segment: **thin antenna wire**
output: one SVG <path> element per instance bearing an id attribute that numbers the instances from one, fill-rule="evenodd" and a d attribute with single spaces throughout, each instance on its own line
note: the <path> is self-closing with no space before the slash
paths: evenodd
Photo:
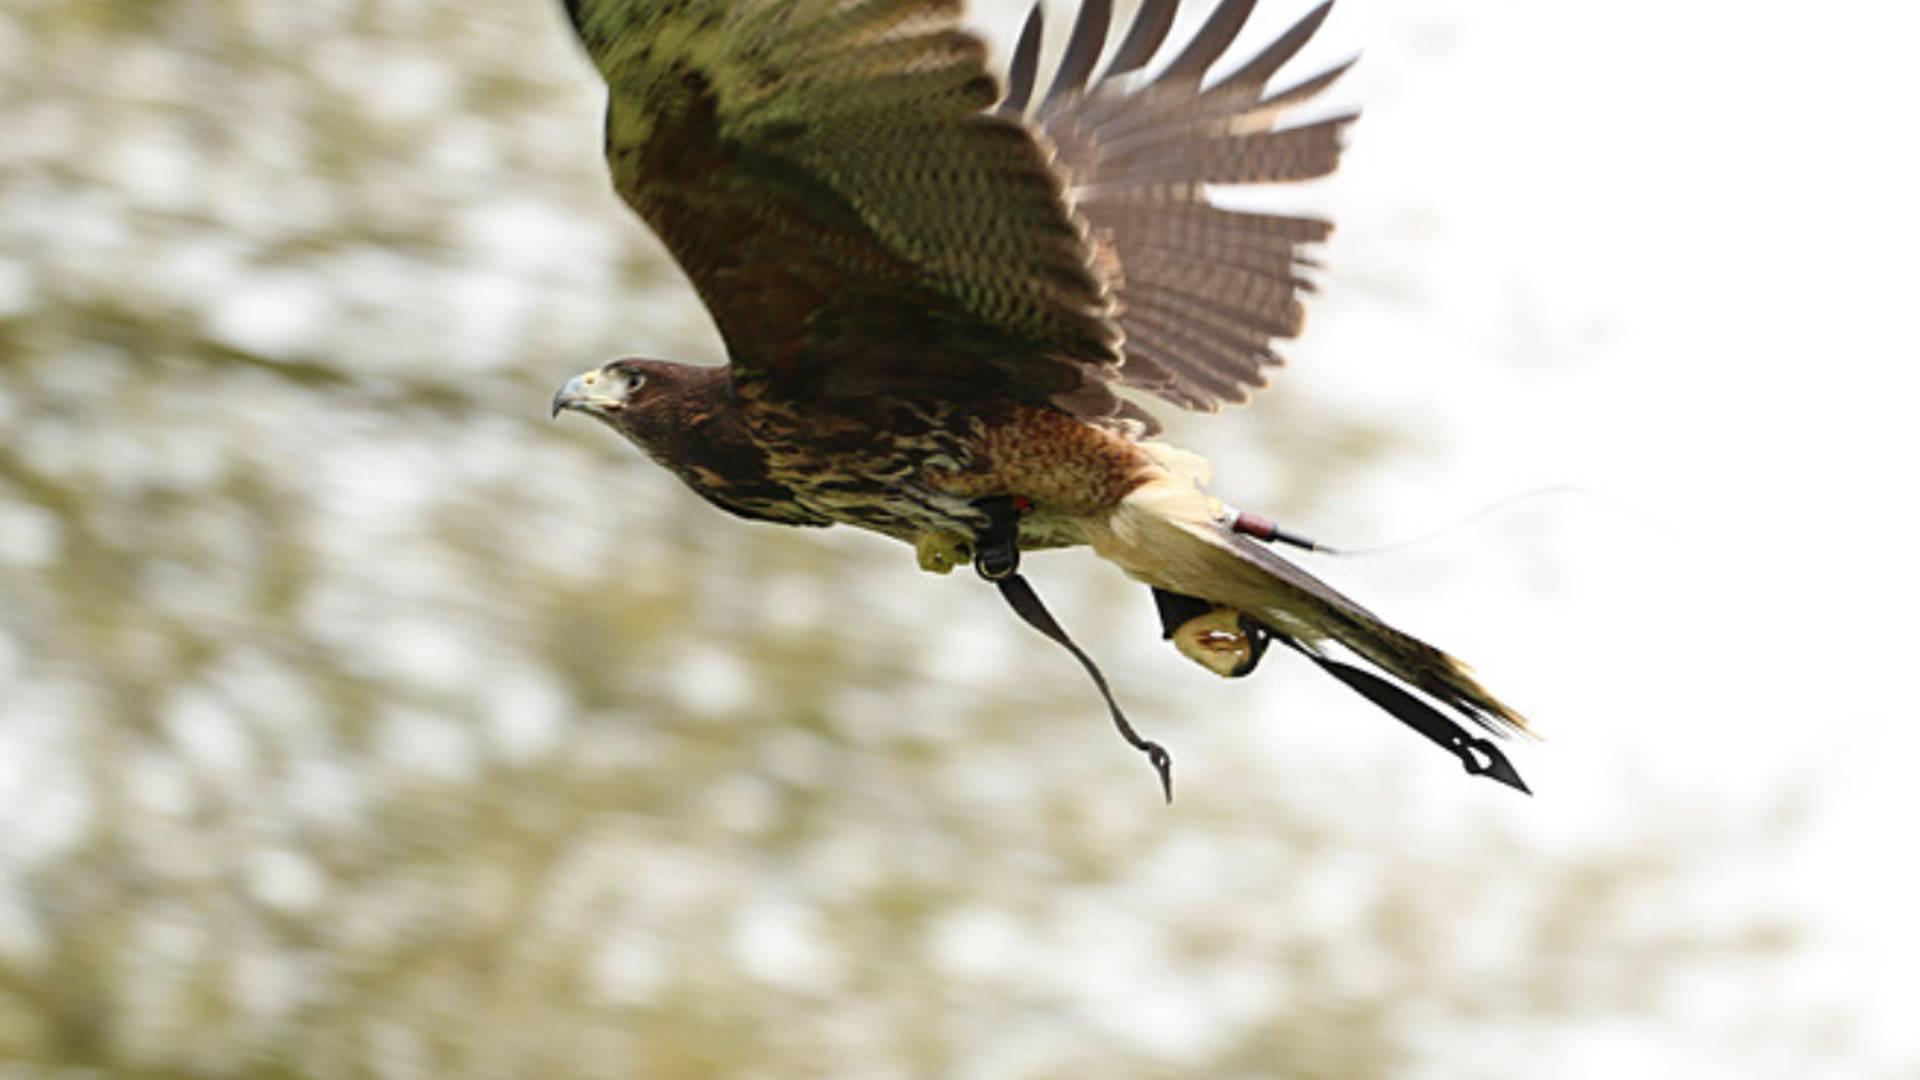
<path id="1" fill-rule="evenodd" d="M 1596 501 L 1645 525 L 1666 532 L 1672 531 L 1668 526 L 1653 517 L 1590 489 L 1570 484 L 1552 484 L 1525 490 L 1502 497 L 1450 523 L 1412 537 L 1380 544 L 1360 547 L 1334 547 L 1285 530 L 1270 520 L 1259 515 L 1235 511 L 1231 523 L 1231 529 L 1259 539 L 1321 553 L 1349 557 L 1367 557 L 1395 552 L 1434 542 L 1522 502 L 1550 496 L 1579 496 Z"/>

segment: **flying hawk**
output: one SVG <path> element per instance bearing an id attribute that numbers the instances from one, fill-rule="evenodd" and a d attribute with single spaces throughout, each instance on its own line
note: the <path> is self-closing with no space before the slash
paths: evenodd
<path id="1" fill-rule="evenodd" d="M 1188 43 L 1145 78 L 1168 35 L 1179 0 L 1146 0 L 1097 79 L 1112 0 L 1086 0 L 1048 90 L 1034 101 L 1041 22 L 1037 6 L 1016 49 L 1005 91 L 987 69 L 984 44 L 959 26 L 960 0 L 563 0 L 569 19 L 609 89 L 604 145 L 616 191 L 663 240 L 716 320 L 731 361 L 721 368 L 625 358 L 569 379 L 551 405 L 591 415 L 626 437 L 719 508 L 748 519 L 806 526 L 851 524 L 914 544 L 921 567 L 941 573 L 970 560 L 1007 588 L 1017 550 L 1085 545 L 1154 589 L 1166 631 L 1184 653 L 1223 676 L 1249 672 L 1270 640 L 1293 647 L 1484 774 L 1526 790 L 1499 751 L 1460 728 L 1408 688 L 1499 734 L 1525 724 L 1445 653 L 1387 624 L 1263 544 L 1286 534 L 1209 496 L 1205 461 L 1151 439 L 1159 425 L 1122 388 L 1201 412 L 1244 401 L 1280 360 L 1271 345 L 1302 330 L 1305 253 L 1332 231 L 1323 219 L 1222 209 L 1208 199 L 1207 186 L 1308 180 L 1334 171 L 1351 113 L 1289 124 L 1286 117 L 1342 74 L 1345 64 L 1269 90 L 1273 77 L 1319 28 L 1331 5 L 1321 4 L 1235 71 L 1213 72 L 1256 0 L 1223 0 Z M 1028 620 L 1071 647 L 1023 583 L 1007 596 Z M 1114 719 L 1135 746 L 1165 755 L 1136 736 L 1115 707 Z M 1337 643 L 1375 671 L 1330 656 Z"/>

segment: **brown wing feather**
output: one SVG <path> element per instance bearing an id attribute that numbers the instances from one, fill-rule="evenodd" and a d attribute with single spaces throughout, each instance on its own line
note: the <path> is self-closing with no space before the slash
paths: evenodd
<path id="1" fill-rule="evenodd" d="M 565 0 L 569 15 L 609 87 L 607 150 L 616 189 L 662 238 L 710 308 L 741 378 L 768 380 L 789 396 L 897 390 L 998 395 L 1038 403 L 1071 393 L 1096 415 L 1120 408 L 1095 373 L 1117 366 L 1119 333 L 1082 230 L 1063 204 L 1059 177 L 1024 124 L 988 113 L 997 95 L 979 40 L 958 30 L 956 0 Z"/>
<path id="2" fill-rule="evenodd" d="M 1147 0 L 1106 75 L 1090 89 L 1080 90 L 1072 78 L 1028 120 L 1054 147 L 1072 211 L 1087 224 L 1099 267 L 1114 291 L 1125 345 L 1117 381 L 1189 409 L 1209 411 L 1240 401 L 1266 382 L 1261 368 L 1281 363 L 1271 339 L 1296 336 L 1304 322 L 1298 294 L 1312 287 L 1299 271 L 1314 264 L 1299 248 L 1325 239 L 1332 227 L 1323 220 L 1222 209 L 1208 202 L 1208 186 L 1305 180 L 1327 174 L 1336 167 L 1349 114 L 1272 130 L 1282 114 L 1329 86 L 1346 68 L 1344 64 L 1268 94 L 1266 84 L 1309 40 L 1327 16 L 1330 3 L 1319 4 L 1242 67 L 1207 84 L 1212 70 L 1244 26 L 1256 0 L 1222 0 L 1188 43 L 1149 83 L 1127 90 L 1114 77 L 1146 67 L 1164 43 L 1179 0 Z M 1095 37 L 1077 24 L 1075 36 Z"/>

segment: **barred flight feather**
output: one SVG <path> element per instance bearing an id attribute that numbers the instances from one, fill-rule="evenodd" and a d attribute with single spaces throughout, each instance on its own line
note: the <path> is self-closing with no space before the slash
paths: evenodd
<path id="1" fill-rule="evenodd" d="M 1100 119 L 1103 145 L 1112 153 L 1141 141 L 1152 141 L 1173 131 L 1188 133 L 1201 129 L 1217 135 L 1244 134 L 1268 130 L 1281 114 L 1326 89 L 1354 65 L 1354 58 L 1263 97 L 1261 84 L 1235 87 L 1228 81 L 1194 95 L 1191 86 L 1162 87 L 1157 83 L 1126 98 L 1128 106 Z M 1177 113 L 1182 119 L 1180 127 L 1169 129 L 1165 121 L 1168 113 Z"/>
<path id="2" fill-rule="evenodd" d="M 1098 82 L 1084 84 L 1108 29 L 1111 5 L 1099 1 L 1082 7 L 1047 98 L 1026 119 L 1052 143 L 1069 202 L 1095 249 L 1094 267 L 1114 294 L 1123 340 L 1119 383 L 1189 409 L 1208 410 L 1243 400 L 1266 381 L 1262 369 L 1281 363 L 1272 341 L 1299 334 L 1304 320 L 1299 294 L 1312 288 L 1296 271 L 1314 264 L 1298 249 L 1325 240 L 1333 227 L 1325 220 L 1220 208 L 1209 202 L 1208 186 L 1302 181 L 1324 176 L 1337 166 L 1349 114 L 1273 129 L 1285 113 L 1330 86 L 1349 66 L 1343 63 L 1269 94 L 1267 84 L 1312 38 L 1330 14 L 1331 2 L 1316 5 L 1251 58 L 1209 85 L 1207 79 L 1247 24 L 1258 0 L 1221 0 L 1196 31 L 1147 82 L 1129 91 L 1119 80 L 1149 67 L 1163 50 L 1178 11 L 1178 0 L 1145 0 Z M 1037 6 L 1014 53 L 1015 88 L 1000 109 L 1025 115 L 1043 36 Z"/>
<path id="3" fill-rule="evenodd" d="M 1019 115 L 1026 109 L 1037 75 L 1040 42 L 1043 31 L 1043 16 L 1041 8 L 1036 4 L 1025 23 L 1010 65 L 1007 90 L 996 110 L 1001 114 Z"/>
<path id="4" fill-rule="evenodd" d="M 1125 38 L 1100 81 L 1103 83 L 1136 70 L 1147 64 L 1165 41 L 1177 14 L 1179 0 L 1143 0 Z"/>
<path id="5" fill-rule="evenodd" d="M 1111 0 L 1084 0 L 1069 37 L 1069 43 L 1057 69 L 1055 79 L 1042 104 L 1043 113 L 1062 99 L 1083 91 L 1102 50 L 1111 16 Z"/>
<path id="6" fill-rule="evenodd" d="M 1190 411 L 1201 412 L 1218 411 L 1220 398 L 1218 392 L 1205 386 L 1195 385 L 1193 381 L 1173 373 L 1159 357 L 1171 348 L 1161 342 L 1150 328 L 1140 325 L 1128 342 L 1127 358 L 1123 363 L 1121 374 L 1124 384 L 1147 392 Z M 1136 378 L 1134 369 L 1143 367 L 1158 373 L 1152 378 Z"/>
<path id="7" fill-rule="evenodd" d="M 1257 366 L 1248 362 L 1231 347 L 1223 348 L 1203 338 L 1191 327 L 1172 325 L 1149 311 L 1136 309 L 1129 312 L 1130 334 L 1186 389 L 1205 392 L 1217 403 L 1243 403 L 1248 397 L 1246 383 L 1257 377 Z M 1122 375 L 1127 374 L 1123 363 Z"/>
<path id="8" fill-rule="evenodd" d="M 1282 249 L 1278 245 L 1322 242 L 1332 234 L 1333 224 L 1322 219 L 1262 214 L 1230 210 L 1203 203 L 1156 206 L 1125 204 L 1101 208 L 1102 223 L 1148 241 L 1156 240 L 1163 246 L 1199 253 L 1234 247 L 1270 252 Z"/>
<path id="9" fill-rule="evenodd" d="M 1277 363 L 1271 359 L 1271 338 L 1296 336 L 1302 316 L 1297 302 L 1277 310 L 1250 311 L 1176 285 L 1149 287 L 1130 303 L 1130 310 L 1159 311 L 1165 314 L 1189 318 L 1213 328 L 1219 334 L 1242 342 L 1255 354 L 1269 354 L 1257 357 L 1263 363 Z"/>
<path id="10" fill-rule="evenodd" d="M 1345 115 L 1308 125 L 1236 137 L 1203 134 L 1173 133 L 1101 162 L 1103 180 L 1086 186 L 1090 191 L 1123 190 L 1129 187 L 1207 183 L 1230 184 L 1301 181 L 1325 176 L 1337 167 L 1340 152 L 1339 131 L 1357 117 Z"/>
<path id="11" fill-rule="evenodd" d="M 1176 261 L 1151 251 L 1136 260 L 1140 276 L 1129 280 L 1145 286 L 1141 292 L 1165 290 L 1209 296 L 1217 303 L 1239 310 L 1250 319 L 1292 321 L 1296 333 L 1298 318 L 1285 315 L 1286 306 L 1293 298 L 1295 283 L 1292 279 L 1258 274 L 1216 263 L 1206 263 L 1189 255 Z M 1129 287 L 1124 302 L 1130 306 L 1139 301 Z"/>
<path id="12" fill-rule="evenodd" d="M 1326 0 L 1300 19 L 1278 38 L 1231 75 L 1201 94 L 1195 105 L 1208 105 L 1219 102 L 1236 102 L 1259 96 L 1268 80 L 1303 48 L 1318 30 L 1331 10 L 1333 0 Z"/>
<path id="13" fill-rule="evenodd" d="M 1179 359 L 1188 362 L 1174 368 L 1175 374 L 1197 384 L 1206 385 L 1221 392 L 1223 401 L 1238 403 L 1246 399 L 1248 389 L 1264 385 L 1263 361 L 1270 356 L 1263 344 L 1253 344 L 1205 322 L 1170 314 L 1164 306 L 1132 308 L 1135 325 L 1157 330 L 1163 335 L 1183 344 L 1188 353 Z M 1223 388 L 1233 388 L 1232 394 Z"/>
<path id="14" fill-rule="evenodd" d="M 1195 257 L 1186 249 L 1172 248 L 1149 241 L 1136 241 L 1128 279 L 1137 287 L 1193 291 L 1198 283 L 1191 281 L 1191 272 L 1234 271 L 1268 282 L 1269 288 L 1256 289 L 1260 299 L 1237 299 L 1233 302 L 1250 318 L 1261 318 L 1272 305 L 1283 304 L 1295 289 L 1311 287 L 1293 270 L 1309 266 L 1311 259 L 1290 255 L 1290 248 L 1280 248 L 1276 259 L 1276 251 L 1239 247 L 1224 248 L 1204 258 Z M 1155 271 L 1163 263 L 1177 264 L 1175 268 Z"/>
<path id="15" fill-rule="evenodd" d="M 1228 48 L 1245 24 L 1258 0 L 1221 0 L 1183 51 L 1162 72 L 1158 81 L 1163 83 L 1200 82 L 1208 70 Z"/>

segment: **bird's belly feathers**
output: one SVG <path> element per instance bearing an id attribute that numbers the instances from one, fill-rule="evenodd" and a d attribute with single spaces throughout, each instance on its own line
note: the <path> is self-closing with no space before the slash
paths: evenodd
<path id="1" fill-rule="evenodd" d="M 767 452 L 768 476 L 791 490 L 796 503 L 821 516 L 906 540 L 932 531 L 972 536 L 988 523 L 977 501 L 1011 495 L 1031 506 L 1022 523 L 1022 544 L 1028 547 L 1060 547 L 1087 542 L 1077 519 L 1105 514 L 1154 470 L 1150 458 L 1133 442 L 1055 410 L 1019 407 L 995 418 L 941 404 L 923 408 L 904 402 L 869 403 L 867 415 L 834 417 L 813 410 L 803 416 L 756 417 L 755 435 Z"/>

